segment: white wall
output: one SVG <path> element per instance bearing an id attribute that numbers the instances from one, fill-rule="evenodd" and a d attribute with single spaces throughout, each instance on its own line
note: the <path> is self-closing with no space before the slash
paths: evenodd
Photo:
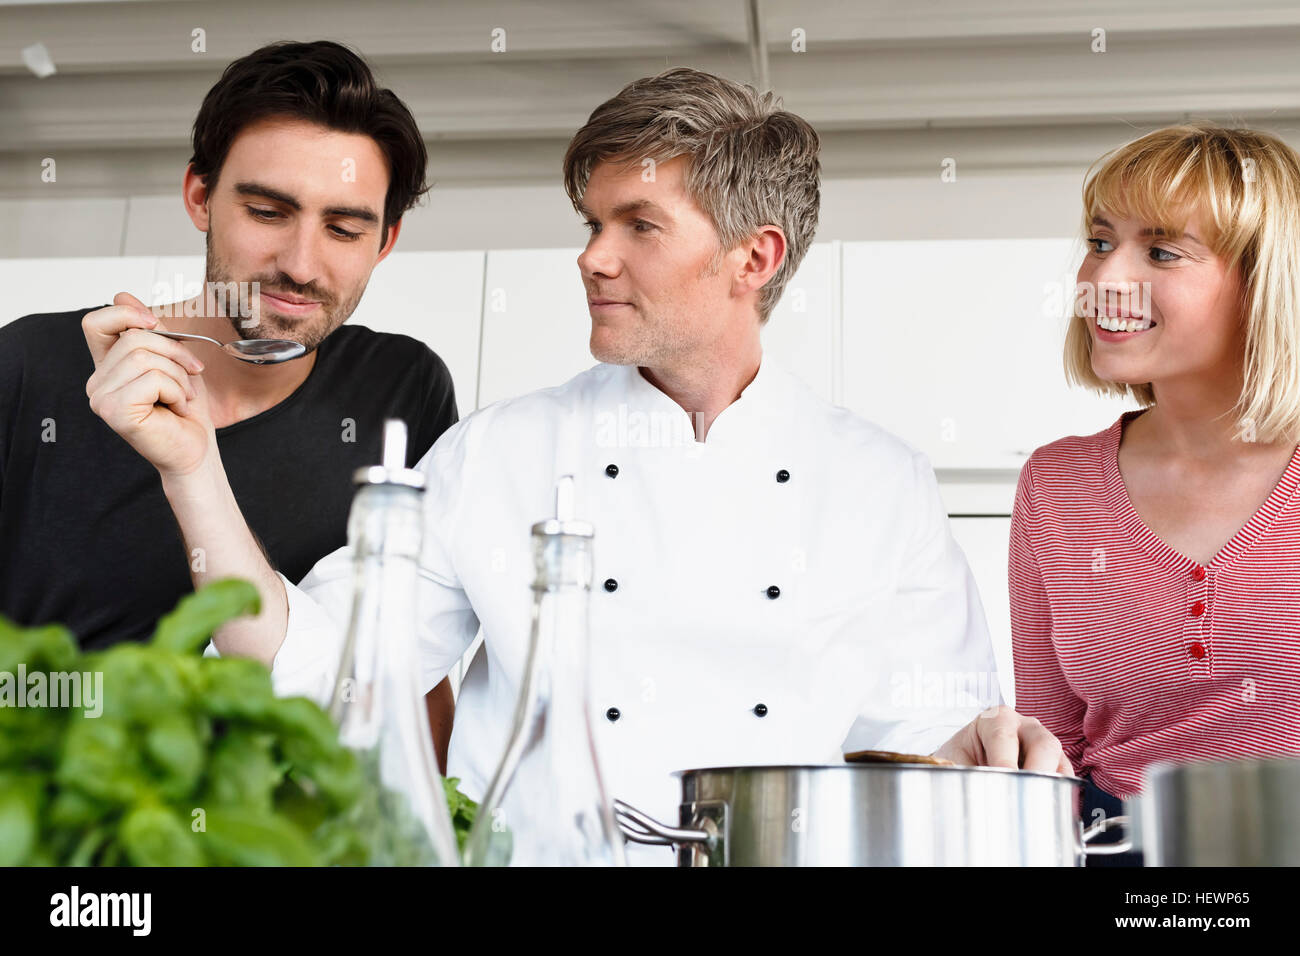
<path id="1" fill-rule="evenodd" d="M 824 179 L 817 240 L 829 241 L 1069 236 L 1078 228 L 1081 176 L 1076 170 L 959 175 L 955 182 L 941 182 L 937 164 L 932 175 Z M 111 255 L 203 255 L 203 238 L 186 215 L 180 196 L 180 168 L 174 192 L 101 196 L 68 196 L 62 184 L 50 184 L 48 196 L 0 199 L 0 258 Z M 406 215 L 396 249 L 403 251 L 569 247 L 585 242 L 582 224 L 570 205 L 557 178 L 552 185 L 435 186 L 424 202 Z"/>

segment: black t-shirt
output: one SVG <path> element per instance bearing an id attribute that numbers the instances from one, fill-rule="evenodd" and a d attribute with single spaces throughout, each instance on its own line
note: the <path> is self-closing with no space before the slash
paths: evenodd
<path id="1" fill-rule="evenodd" d="M 0 328 L 0 613 L 21 625 L 66 624 L 87 650 L 151 636 L 158 618 L 191 590 L 190 559 L 154 468 L 91 411 L 84 386 L 95 369 L 79 323 L 90 308 L 67 313 L 29 315 Z M 313 370 L 295 392 L 270 410 L 216 431 L 221 458 L 243 515 L 267 551 L 273 566 L 297 583 L 320 558 L 345 544 L 354 469 L 381 462 L 383 420 L 398 416 L 409 426 L 408 465 L 413 466 L 457 417 L 452 380 L 444 361 L 414 338 L 344 324 L 321 343 Z"/>

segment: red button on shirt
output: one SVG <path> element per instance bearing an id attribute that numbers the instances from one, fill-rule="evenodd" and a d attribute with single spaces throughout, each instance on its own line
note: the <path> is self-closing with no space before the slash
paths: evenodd
<path id="1" fill-rule="evenodd" d="M 1190 612 L 1192 616 L 1201 616 L 1205 610 L 1205 603 L 1198 601 L 1191 605 Z"/>
<path id="2" fill-rule="evenodd" d="M 1197 566 L 1193 571 L 1191 575 L 1194 580 L 1200 581 L 1204 579 L 1206 575 L 1206 571 L 1204 567 Z"/>
<path id="3" fill-rule="evenodd" d="M 1199 643 L 1194 643 L 1189 646 L 1189 652 L 1192 657 L 1199 660 L 1206 656 L 1206 651 L 1203 645 Z"/>

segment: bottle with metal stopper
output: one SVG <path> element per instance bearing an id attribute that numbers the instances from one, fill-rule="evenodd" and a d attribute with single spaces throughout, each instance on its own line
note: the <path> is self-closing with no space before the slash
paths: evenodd
<path id="1" fill-rule="evenodd" d="M 392 418 L 385 422 L 382 465 L 358 469 L 353 476 L 358 487 L 349 515 L 348 538 L 355 565 L 351 615 L 331 707 L 343 744 L 357 753 L 368 781 L 355 822 L 365 844 L 364 860 L 372 865 L 459 865 L 460 860 L 441 777 L 434 754 L 427 711 L 419 680 L 416 610 L 418 567 L 423 531 L 423 472 L 405 467 L 407 436 L 404 422 Z"/>
<path id="2" fill-rule="evenodd" d="M 466 863 L 474 865 L 600 866 L 625 864 L 622 841 L 603 787 L 593 736 L 589 703 L 588 605 L 592 580 L 592 525 L 573 518 L 574 481 L 566 475 L 557 484 L 555 517 L 531 527 L 535 572 L 531 636 L 515 714 L 504 754 L 482 800 L 466 845 Z"/>

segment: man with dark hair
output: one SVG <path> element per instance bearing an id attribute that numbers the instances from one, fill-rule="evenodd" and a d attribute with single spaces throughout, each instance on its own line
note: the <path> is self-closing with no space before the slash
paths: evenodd
<path id="1" fill-rule="evenodd" d="M 134 428 L 165 426 L 172 470 L 196 470 L 202 460 L 183 460 L 186 436 L 200 431 L 228 477 L 239 509 L 270 564 L 296 582 L 322 557 L 345 543 L 353 470 L 380 461 L 383 419 L 401 417 L 409 427 L 408 463 L 413 465 L 458 416 L 451 377 L 442 359 L 417 340 L 344 324 L 357 305 L 375 266 L 394 248 L 404 214 L 425 191 L 426 149 L 413 117 L 392 91 L 380 88 L 363 60 L 343 45 L 321 42 L 270 44 L 230 64 L 206 96 L 193 127 L 193 154 L 182 184 L 185 208 L 207 243 L 205 292 L 190 300 L 150 310 L 125 292 L 104 308 L 25 316 L 0 329 L 0 613 L 23 625 L 64 622 L 88 649 L 146 637 L 213 558 L 210 543 L 179 535 L 160 470 L 139 454 Z M 304 357 L 277 365 L 244 364 L 211 345 L 178 342 L 145 331 L 150 328 L 232 339 L 278 338 L 296 341 L 306 348 Z M 449 700 L 446 682 L 432 693 Z"/>

